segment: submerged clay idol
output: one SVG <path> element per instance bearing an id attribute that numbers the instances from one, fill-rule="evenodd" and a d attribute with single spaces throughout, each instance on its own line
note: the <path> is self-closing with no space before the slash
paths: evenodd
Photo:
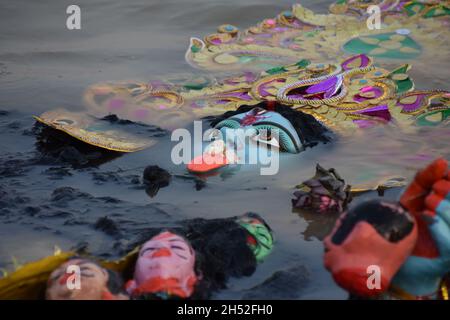
<path id="1" fill-rule="evenodd" d="M 333 232 L 325 240 L 325 266 L 332 274 L 337 284 L 348 291 L 353 297 L 381 299 L 423 300 L 440 299 L 448 300 L 448 275 L 450 268 L 450 173 L 447 161 L 441 157 L 419 172 L 400 198 L 400 203 L 390 203 L 374 200 L 361 204 L 342 216 L 337 223 Z M 379 284 L 371 283 L 371 274 L 379 279 Z"/>
<path id="2" fill-rule="evenodd" d="M 129 298 L 122 292 L 123 284 L 118 274 L 102 267 L 98 264 L 92 261 L 84 259 L 73 258 L 63 264 L 52 272 L 47 282 L 46 299 L 49 300 L 125 300 Z"/>
<path id="3" fill-rule="evenodd" d="M 412 216 L 397 204 L 376 200 L 372 200 L 359 205 L 342 215 L 331 234 L 324 240 L 325 250 L 324 264 L 331 273 L 337 284 L 352 294 L 361 297 L 369 297 L 378 295 L 387 290 L 393 278 L 414 248 L 417 238 L 417 226 Z M 368 285 L 368 277 L 375 268 L 380 272 L 380 284 L 373 287 Z"/>
<path id="4" fill-rule="evenodd" d="M 194 287 L 197 282 L 197 277 L 195 273 L 195 252 L 187 241 L 180 236 L 170 232 L 165 231 L 152 238 L 141 247 L 135 268 L 134 278 L 127 283 L 127 290 L 133 298 L 140 298 L 148 296 L 158 297 L 162 299 L 172 298 L 170 297 L 186 298 L 190 297 L 194 291 Z"/>

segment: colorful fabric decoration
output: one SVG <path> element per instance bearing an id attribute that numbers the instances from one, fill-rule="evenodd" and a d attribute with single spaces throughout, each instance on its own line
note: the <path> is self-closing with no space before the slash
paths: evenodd
<path id="1" fill-rule="evenodd" d="M 414 83 L 408 74 L 411 64 L 417 62 L 424 67 L 430 60 L 445 65 L 450 54 L 450 44 L 447 40 L 450 21 L 449 1 L 376 1 L 382 12 L 382 29 L 369 30 L 366 25 L 368 1 L 341 0 L 330 6 L 330 14 L 317 14 L 297 4 L 273 18 L 267 19 L 243 31 L 232 25 L 220 25 L 216 32 L 201 39 L 193 37 L 185 56 L 188 63 L 194 67 L 211 71 L 226 71 L 228 75 L 215 78 L 208 76 L 173 76 L 163 80 L 144 82 L 107 82 L 93 85 L 86 90 L 84 97 L 87 113 L 97 117 L 114 114 L 123 119 L 155 125 L 170 130 L 184 126 L 196 119 L 235 110 L 243 105 L 255 105 L 263 101 L 276 101 L 311 115 L 332 131 L 341 135 L 347 135 L 356 130 L 383 124 L 395 125 L 401 128 L 413 125 L 432 126 L 448 123 L 448 111 L 450 107 L 449 91 L 439 90 L 415 90 Z M 379 63 L 388 63 L 408 62 L 393 69 L 374 65 L 374 58 Z M 140 145 L 131 147 L 129 151 L 140 149 Z M 80 134 L 73 134 L 77 138 L 84 141 Z M 106 144 L 98 143 L 101 148 Z"/>

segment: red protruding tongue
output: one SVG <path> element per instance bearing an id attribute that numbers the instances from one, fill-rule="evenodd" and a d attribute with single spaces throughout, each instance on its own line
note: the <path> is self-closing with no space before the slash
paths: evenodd
<path id="1" fill-rule="evenodd" d="M 187 165 L 187 169 L 191 172 L 198 173 L 204 173 L 221 168 L 229 164 L 229 163 L 224 154 L 218 154 L 212 155 L 208 153 L 204 153 L 203 155 L 196 157 Z"/>
<path id="2" fill-rule="evenodd" d="M 247 243 L 250 245 L 257 245 L 257 241 L 256 240 L 253 236 L 249 235 L 247 237 Z"/>

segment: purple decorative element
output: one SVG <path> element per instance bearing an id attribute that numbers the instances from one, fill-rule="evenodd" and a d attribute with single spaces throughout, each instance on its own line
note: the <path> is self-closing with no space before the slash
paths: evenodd
<path id="1" fill-rule="evenodd" d="M 251 83 L 255 81 L 256 81 L 256 75 L 253 73 L 248 71 L 244 73 L 245 78 L 246 82 Z"/>
<path id="2" fill-rule="evenodd" d="M 349 68 L 348 65 L 354 61 L 358 59 L 360 59 L 360 65 L 357 67 L 360 68 L 367 67 L 369 64 L 370 60 L 367 55 L 363 54 L 359 54 L 361 55 L 358 55 L 351 57 L 343 62 L 341 65 L 344 71 L 350 70 L 355 68 Z"/>
<path id="3" fill-rule="evenodd" d="M 398 101 L 396 105 L 402 107 L 402 110 L 406 112 L 413 112 L 420 108 L 422 106 L 423 102 L 424 99 L 426 95 L 424 94 L 418 94 L 417 93 L 415 102 L 408 104 L 406 104 L 399 102 Z"/>
<path id="4" fill-rule="evenodd" d="M 326 92 L 324 94 L 324 98 L 329 98 L 336 94 L 337 90 L 338 91 L 342 84 L 342 77 L 343 76 L 339 75 L 338 76 L 334 76 L 321 82 L 311 86 L 306 89 L 306 93 L 311 94 Z"/>
<path id="5" fill-rule="evenodd" d="M 266 89 L 266 85 L 262 85 L 259 89 L 259 93 L 262 97 L 266 97 L 270 95 L 271 95 Z"/>
<path id="6" fill-rule="evenodd" d="M 329 98 L 335 95 L 341 87 L 343 82 L 343 78 L 342 75 L 338 75 L 337 77 L 337 81 L 335 87 L 334 85 L 334 89 L 331 89 L 326 92 L 324 96 L 325 98 Z"/>
<path id="7" fill-rule="evenodd" d="M 198 103 L 194 101 L 195 102 L 192 102 L 190 106 L 192 106 L 190 107 L 196 109 L 200 109 L 204 108 L 205 104 L 204 106 L 204 101 Z"/>
<path id="8" fill-rule="evenodd" d="M 284 31 L 289 30 L 288 28 L 284 27 L 277 27 L 273 28 L 274 31 L 279 33 L 280 32 L 286 32 Z"/>
<path id="9" fill-rule="evenodd" d="M 125 104 L 124 100 L 122 99 L 111 99 L 109 102 L 108 106 L 108 110 L 111 111 L 116 111 L 122 109 Z"/>
<path id="10" fill-rule="evenodd" d="M 383 91 L 381 88 L 377 87 L 368 86 L 360 89 L 360 91 L 361 93 L 374 92 L 375 96 L 371 98 L 369 98 L 361 96 L 358 94 L 353 97 L 353 100 L 357 102 L 361 102 L 364 101 L 378 98 L 378 97 L 382 96 L 383 92 Z"/>
<path id="11" fill-rule="evenodd" d="M 355 112 L 357 114 L 362 114 L 368 116 L 376 117 L 381 118 L 389 122 L 392 118 L 387 105 L 378 105 L 380 106 L 371 107 L 371 108 Z"/>
<path id="12" fill-rule="evenodd" d="M 330 90 L 334 90 L 336 85 L 338 81 L 337 76 L 334 76 L 330 78 L 320 82 L 307 88 L 306 91 L 309 94 L 319 93 L 322 92 L 326 92 Z"/>
<path id="13" fill-rule="evenodd" d="M 210 40 L 212 44 L 216 45 L 220 45 L 222 43 L 221 39 L 217 38 Z"/>
<path id="14" fill-rule="evenodd" d="M 268 39 L 272 38 L 272 34 L 268 33 L 262 33 L 257 35 L 259 36 L 259 37 Z"/>

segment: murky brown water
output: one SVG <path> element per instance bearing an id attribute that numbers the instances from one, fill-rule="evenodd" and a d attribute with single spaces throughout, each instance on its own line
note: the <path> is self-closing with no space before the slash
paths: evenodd
<path id="1" fill-rule="evenodd" d="M 145 165 L 156 164 L 176 175 L 185 175 L 185 167 L 173 165 L 170 160 L 171 141 L 168 136 L 162 137 L 156 147 L 140 152 L 119 157 L 96 168 L 77 170 L 68 167 L 68 174 L 55 176 L 48 173 L 49 165 L 35 166 L 0 179 L 0 186 L 10 194 L 8 199 L 17 203 L 0 212 L 0 267 L 12 268 L 11 256 L 22 263 L 51 254 L 55 245 L 67 249 L 86 241 L 90 251 L 106 256 L 115 241 L 126 242 L 127 238 L 113 239 L 91 227 L 98 218 L 107 215 L 121 223 L 125 230 L 136 232 L 140 226 L 164 223 L 186 218 L 201 217 L 211 218 L 232 216 L 248 211 L 259 212 L 275 230 L 276 244 L 274 252 L 252 277 L 232 280 L 228 289 L 216 294 L 217 298 L 239 298 L 249 289 L 272 275 L 275 271 L 298 265 L 305 265 L 310 271 L 310 283 L 291 298 L 345 298 L 346 294 L 336 286 L 322 265 L 323 247 L 318 237 L 331 222 L 320 216 L 302 216 L 292 212 L 290 199 L 295 185 L 314 174 L 315 163 L 334 168 L 351 184 L 390 175 L 400 175 L 411 178 L 415 171 L 439 155 L 450 159 L 450 128 L 412 130 L 407 133 L 390 128 L 376 128 L 333 144 L 322 145 L 297 155 L 287 155 L 282 158 L 282 166 L 277 176 L 261 176 L 257 167 L 246 168 L 227 176 L 209 177 L 206 187 L 197 191 L 192 180 L 175 178 L 169 187 L 160 190 L 156 197 L 150 199 L 142 188 L 136 188 L 130 181 L 134 175 L 140 176 Z M 32 115 L 58 107 L 80 110 L 83 90 L 89 85 L 106 80 L 148 80 L 176 73 L 194 71 L 183 59 L 190 35 L 201 36 L 211 32 L 220 24 L 229 23 L 244 28 L 290 7 L 293 1 L 248 0 L 243 4 L 237 0 L 188 0 L 156 1 L 82 0 L 76 2 L 82 9 L 82 30 L 75 32 L 65 29 L 65 9 L 72 1 L 39 1 L 3 0 L 0 6 L 0 108 L 10 113 L 0 117 L 0 144 L 4 159 L 26 159 L 34 149 L 35 136 L 21 134 L 33 125 Z M 431 63 L 425 68 L 419 64 L 411 70 L 418 88 L 445 88 L 449 67 Z M 68 205 L 52 203 L 51 196 L 55 188 L 71 186 L 96 198 L 92 199 L 78 195 Z M 329 1 L 301 1 L 305 6 L 325 13 Z M 97 199 L 106 196 L 125 201 L 119 204 Z M 386 192 L 388 197 L 396 198 L 399 190 Z M 104 174 L 107 178 L 95 179 L 97 173 Z"/>

